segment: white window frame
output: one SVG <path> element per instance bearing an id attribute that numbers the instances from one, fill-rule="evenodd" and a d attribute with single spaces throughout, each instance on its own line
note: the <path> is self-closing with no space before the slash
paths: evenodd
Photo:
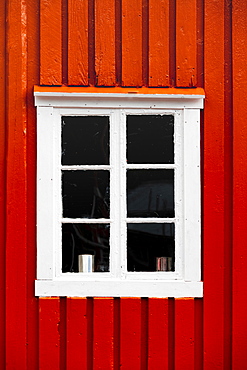
<path id="1" fill-rule="evenodd" d="M 37 279 L 35 283 L 35 296 L 119 297 L 203 297 L 203 284 L 201 280 L 201 238 L 200 163 L 200 111 L 203 107 L 204 95 L 154 94 L 88 93 L 35 92 L 35 104 L 37 108 Z M 61 116 L 77 116 L 79 115 L 109 115 L 111 128 L 110 133 L 110 166 L 88 166 L 96 169 L 104 168 L 110 170 L 111 187 L 118 187 L 121 201 L 113 197 L 115 192 L 110 192 L 110 204 L 118 205 L 111 209 L 110 222 L 112 227 L 110 237 L 110 273 L 61 273 L 62 254 L 61 237 L 61 222 L 67 222 L 71 220 L 61 219 L 62 210 L 61 187 Z M 126 168 L 143 168 L 143 165 L 126 165 L 124 149 L 126 143 L 121 139 L 126 137 L 125 130 L 126 114 L 160 115 L 169 114 L 174 115 L 175 129 L 175 165 L 149 165 L 144 168 L 175 168 L 175 205 L 176 213 L 174 219 L 151 219 L 150 222 L 172 222 L 176 223 L 175 242 L 175 272 L 127 272 L 126 261 L 126 213 L 125 178 Z M 148 219 L 138 219 L 138 222 L 147 222 Z M 115 182 L 119 177 L 121 186 Z M 85 218 L 77 222 L 88 222 Z M 106 224 L 109 220 L 101 219 Z"/>

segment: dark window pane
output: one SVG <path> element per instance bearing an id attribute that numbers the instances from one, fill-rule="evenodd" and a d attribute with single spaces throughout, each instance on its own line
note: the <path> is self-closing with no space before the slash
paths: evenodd
<path id="1" fill-rule="evenodd" d="M 144 116 L 127 116 L 127 162 L 130 163 L 174 163 L 174 117 L 171 115 L 158 115 L 148 116 L 142 115 Z"/>
<path id="2" fill-rule="evenodd" d="M 109 171 L 98 170 L 98 171 L 91 170 L 89 171 L 62 171 L 62 179 L 63 213 L 63 217 L 76 218 L 109 218 Z"/>
<path id="3" fill-rule="evenodd" d="M 62 224 L 62 272 L 79 272 L 79 265 L 78 261 L 81 255 L 93 255 L 92 260 L 94 261 L 92 270 L 100 272 L 105 272 L 109 271 L 109 259 L 110 251 L 109 242 L 110 224 L 75 224 Z"/>
<path id="4" fill-rule="evenodd" d="M 168 224 L 154 223 L 152 224 L 141 223 L 137 224 L 128 224 L 127 229 L 127 271 L 174 271 L 175 253 L 175 239 L 174 224 Z"/>
<path id="5" fill-rule="evenodd" d="M 174 170 L 127 170 L 127 217 L 174 217 Z"/>
<path id="6" fill-rule="evenodd" d="M 81 165 L 104 164 L 109 164 L 109 117 L 99 117 L 93 116 L 85 117 L 78 116 L 74 117 L 62 117 L 62 165 Z"/>

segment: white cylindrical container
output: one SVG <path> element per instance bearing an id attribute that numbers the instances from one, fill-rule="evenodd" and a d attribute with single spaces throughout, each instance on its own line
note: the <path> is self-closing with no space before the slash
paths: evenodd
<path id="1" fill-rule="evenodd" d="M 78 268 L 79 272 L 82 272 L 89 273 L 94 271 L 94 255 L 84 254 L 82 255 L 78 255 Z"/>

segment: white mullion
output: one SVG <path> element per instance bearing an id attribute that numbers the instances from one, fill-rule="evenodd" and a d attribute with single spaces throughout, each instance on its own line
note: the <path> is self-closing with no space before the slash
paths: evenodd
<path id="1" fill-rule="evenodd" d="M 176 222 L 176 218 L 160 218 L 156 217 L 158 218 L 126 218 L 126 220 L 125 221 L 129 223 L 174 223 Z"/>
<path id="2" fill-rule="evenodd" d="M 112 220 L 110 219 L 104 219 L 100 218 L 98 219 L 80 218 L 62 218 L 61 221 L 63 223 L 76 223 L 91 224 L 95 224 L 100 223 L 105 224 L 112 223 Z"/>
<path id="3" fill-rule="evenodd" d="M 175 169 L 176 167 L 176 165 L 174 164 L 127 164 L 126 167 L 128 169 Z"/>
<path id="4" fill-rule="evenodd" d="M 119 163 L 120 159 L 119 154 L 119 138 L 118 117 L 119 113 L 115 110 L 110 116 L 110 165 L 111 169 L 110 172 L 110 218 L 112 221 L 110 225 L 110 271 L 114 278 L 116 278 L 119 276 L 120 264 L 120 255 L 118 249 L 120 244 L 119 225 L 119 215 L 118 211 L 119 203 L 119 187 L 118 183 L 119 179 Z"/>
<path id="5" fill-rule="evenodd" d="M 111 166 L 109 165 L 68 165 L 64 166 L 64 165 L 60 167 L 62 168 L 60 169 L 65 170 L 69 170 L 73 171 L 80 170 L 110 170 L 111 168 Z"/>
<path id="6" fill-rule="evenodd" d="M 184 253 L 183 230 L 183 153 L 182 149 L 183 137 L 183 111 L 176 111 L 174 117 L 174 161 L 176 165 L 174 176 L 174 181 L 175 221 L 175 270 L 179 275 L 182 279 L 184 272 Z"/>
<path id="7" fill-rule="evenodd" d="M 119 170 L 120 188 L 120 202 L 119 206 L 120 214 L 120 232 L 121 238 L 120 243 L 121 267 L 120 272 L 121 270 L 121 277 L 124 279 L 127 271 L 127 224 L 126 220 L 127 214 L 127 192 L 126 185 L 127 187 L 126 180 L 126 148 L 126 121 L 127 117 L 125 111 L 121 109 L 119 117 L 120 121 L 119 122 L 120 144 L 119 149 L 120 147 L 120 166 Z"/>

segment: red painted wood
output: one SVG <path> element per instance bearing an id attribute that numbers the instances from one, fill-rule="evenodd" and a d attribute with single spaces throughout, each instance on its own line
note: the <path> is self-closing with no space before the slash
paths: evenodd
<path id="1" fill-rule="evenodd" d="M 27 47 L 28 47 L 27 62 L 27 145 L 26 149 L 27 153 L 26 157 L 27 169 L 27 253 L 27 272 L 26 270 L 27 282 L 27 343 L 26 347 L 27 353 L 27 369 L 38 369 L 38 353 L 39 341 L 38 337 L 39 315 L 38 299 L 34 295 L 34 280 L 36 277 L 36 248 L 33 247 L 36 245 L 36 110 L 33 105 L 33 85 L 39 82 L 39 30 L 37 26 L 39 23 L 39 3 L 32 0 L 27 0 Z"/>
<path id="2" fill-rule="evenodd" d="M 159 369 L 162 370 L 168 370 L 168 299 L 150 298 L 148 308 L 148 369 L 153 370 Z"/>
<path id="3" fill-rule="evenodd" d="M 246 345 L 247 341 L 246 293 L 245 273 L 247 262 L 246 242 L 247 232 L 245 221 L 247 202 L 246 192 L 247 176 L 246 156 L 247 134 L 247 127 L 245 119 L 247 111 L 247 99 L 244 92 L 246 75 L 247 36 L 243 28 L 246 20 L 247 13 L 247 9 L 240 0 L 234 0 L 232 5 L 234 10 L 232 23 L 233 29 L 233 106 L 233 169 L 234 173 L 233 188 L 233 224 L 234 228 L 233 237 L 233 310 L 232 347 L 232 368 L 237 370 L 246 367 L 247 359 Z"/>
<path id="4" fill-rule="evenodd" d="M 62 11 L 62 7 L 61 0 L 40 0 L 40 85 L 62 85 L 62 29 L 61 31 L 62 23 L 61 19 Z"/>
<path id="5" fill-rule="evenodd" d="M 96 81 L 97 86 L 114 86 L 116 81 L 115 70 L 115 0 L 105 0 L 103 1 L 96 1 L 95 4 L 95 59 Z"/>
<path id="6" fill-rule="evenodd" d="M 68 0 L 68 85 L 88 85 L 88 0 Z"/>
<path id="7" fill-rule="evenodd" d="M 205 0 L 205 47 L 204 51 L 205 73 L 205 84 L 206 96 L 204 116 L 204 197 L 203 201 L 204 213 L 204 224 L 203 229 L 204 235 L 203 242 L 204 254 L 203 258 L 204 262 L 204 351 L 204 370 L 211 370 L 212 368 L 223 369 L 224 363 L 224 254 L 225 250 L 224 245 L 225 240 L 224 227 L 225 216 L 224 177 L 224 91 L 224 65 L 222 62 L 224 59 L 224 1 L 222 0 L 216 3 L 211 0 Z"/>
<path id="8" fill-rule="evenodd" d="M 60 369 L 60 338 L 59 334 L 60 316 L 60 302 L 59 298 L 40 298 L 39 301 L 39 369 L 42 370 L 51 369 L 56 370 Z"/>
<path id="9" fill-rule="evenodd" d="M 175 302 L 175 369 L 178 370 L 189 369 L 194 370 L 194 299 L 176 299 Z"/>
<path id="10" fill-rule="evenodd" d="M 196 0 L 177 0 L 176 3 L 176 86 L 196 86 L 197 84 L 196 78 L 197 74 L 197 65 L 196 54 L 197 50 L 196 45 L 196 4 L 197 4 Z"/>
<path id="11" fill-rule="evenodd" d="M 7 20 L 7 26 L 6 30 L 7 42 L 6 46 L 8 51 L 7 55 L 6 106 L 7 147 L 6 156 L 6 242 L 5 246 L 6 260 L 6 299 L 5 303 L 6 315 L 6 366 L 8 369 L 25 368 L 26 364 L 26 342 L 27 338 L 26 327 L 27 323 L 26 304 L 26 246 L 27 242 L 26 235 L 26 207 L 27 203 L 26 184 L 26 131 L 27 127 L 26 104 L 26 91 L 27 77 L 26 73 L 27 63 L 27 57 L 26 38 L 27 34 L 26 23 L 26 5 L 16 0 L 11 0 L 6 4 Z"/>
<path id="12" fill-rule="evenodd" d="M 128 1 L 130 0 L 122 0 L 122 86 L 142 86 L 142 0 Z"/>
<path id="13" fill-rule="evenodd" d="M 67 324 L 66 333 L 67 340 L 66 357 L 67 360 L 66 365 L 68 370 L 87 369 L 88 360 L 87 359 L 87 332 L 88 328 L 87 323 L 88 320 L 87 315 L 87 298 L 67 298 L 67 310 L 66 326 Z"/>
<path id="14" fill-rule="evenodd" d="M 113 304 L 114 302 L 112 298 L 94 298 L 94 317 L 93 324 L 94 322 L 93 335 L 94 342 L 93 345 L 93 367 L 96 369 L 114 369 L 114 325 Z"/>
<path id="15" fill-rule="evenodd" d="M 121 298 L 120 315 L 120 363 L 121 369 L 126 370 L 131 368 L 136 370 L 141 369 L 141 298 Z"/>
<path id="16" fill-rule="evenodd" d="M 150 0 L 149 3 L 149 86 L 169 86 L 169 0 Z"/>
<path id="17" fill-rule="evenodd" d="M 5 68 L 6 64 L 5 47 L 5 26 L 6 18 L 5 5 L 3 1 L 0 4 L 0 108 L 1 112 L 0 121 L 0 303 L 0 320 L 2 324 L 0 328 L 0 368 L 4 368 L 6 362 L 5 359 L 5 291 L 5 169 L 5 152 L 6 148 L 5 137 L 6 133 L 5 122 L 5 104 L 6 88 L 5 83 L 6 73 Z"/>

